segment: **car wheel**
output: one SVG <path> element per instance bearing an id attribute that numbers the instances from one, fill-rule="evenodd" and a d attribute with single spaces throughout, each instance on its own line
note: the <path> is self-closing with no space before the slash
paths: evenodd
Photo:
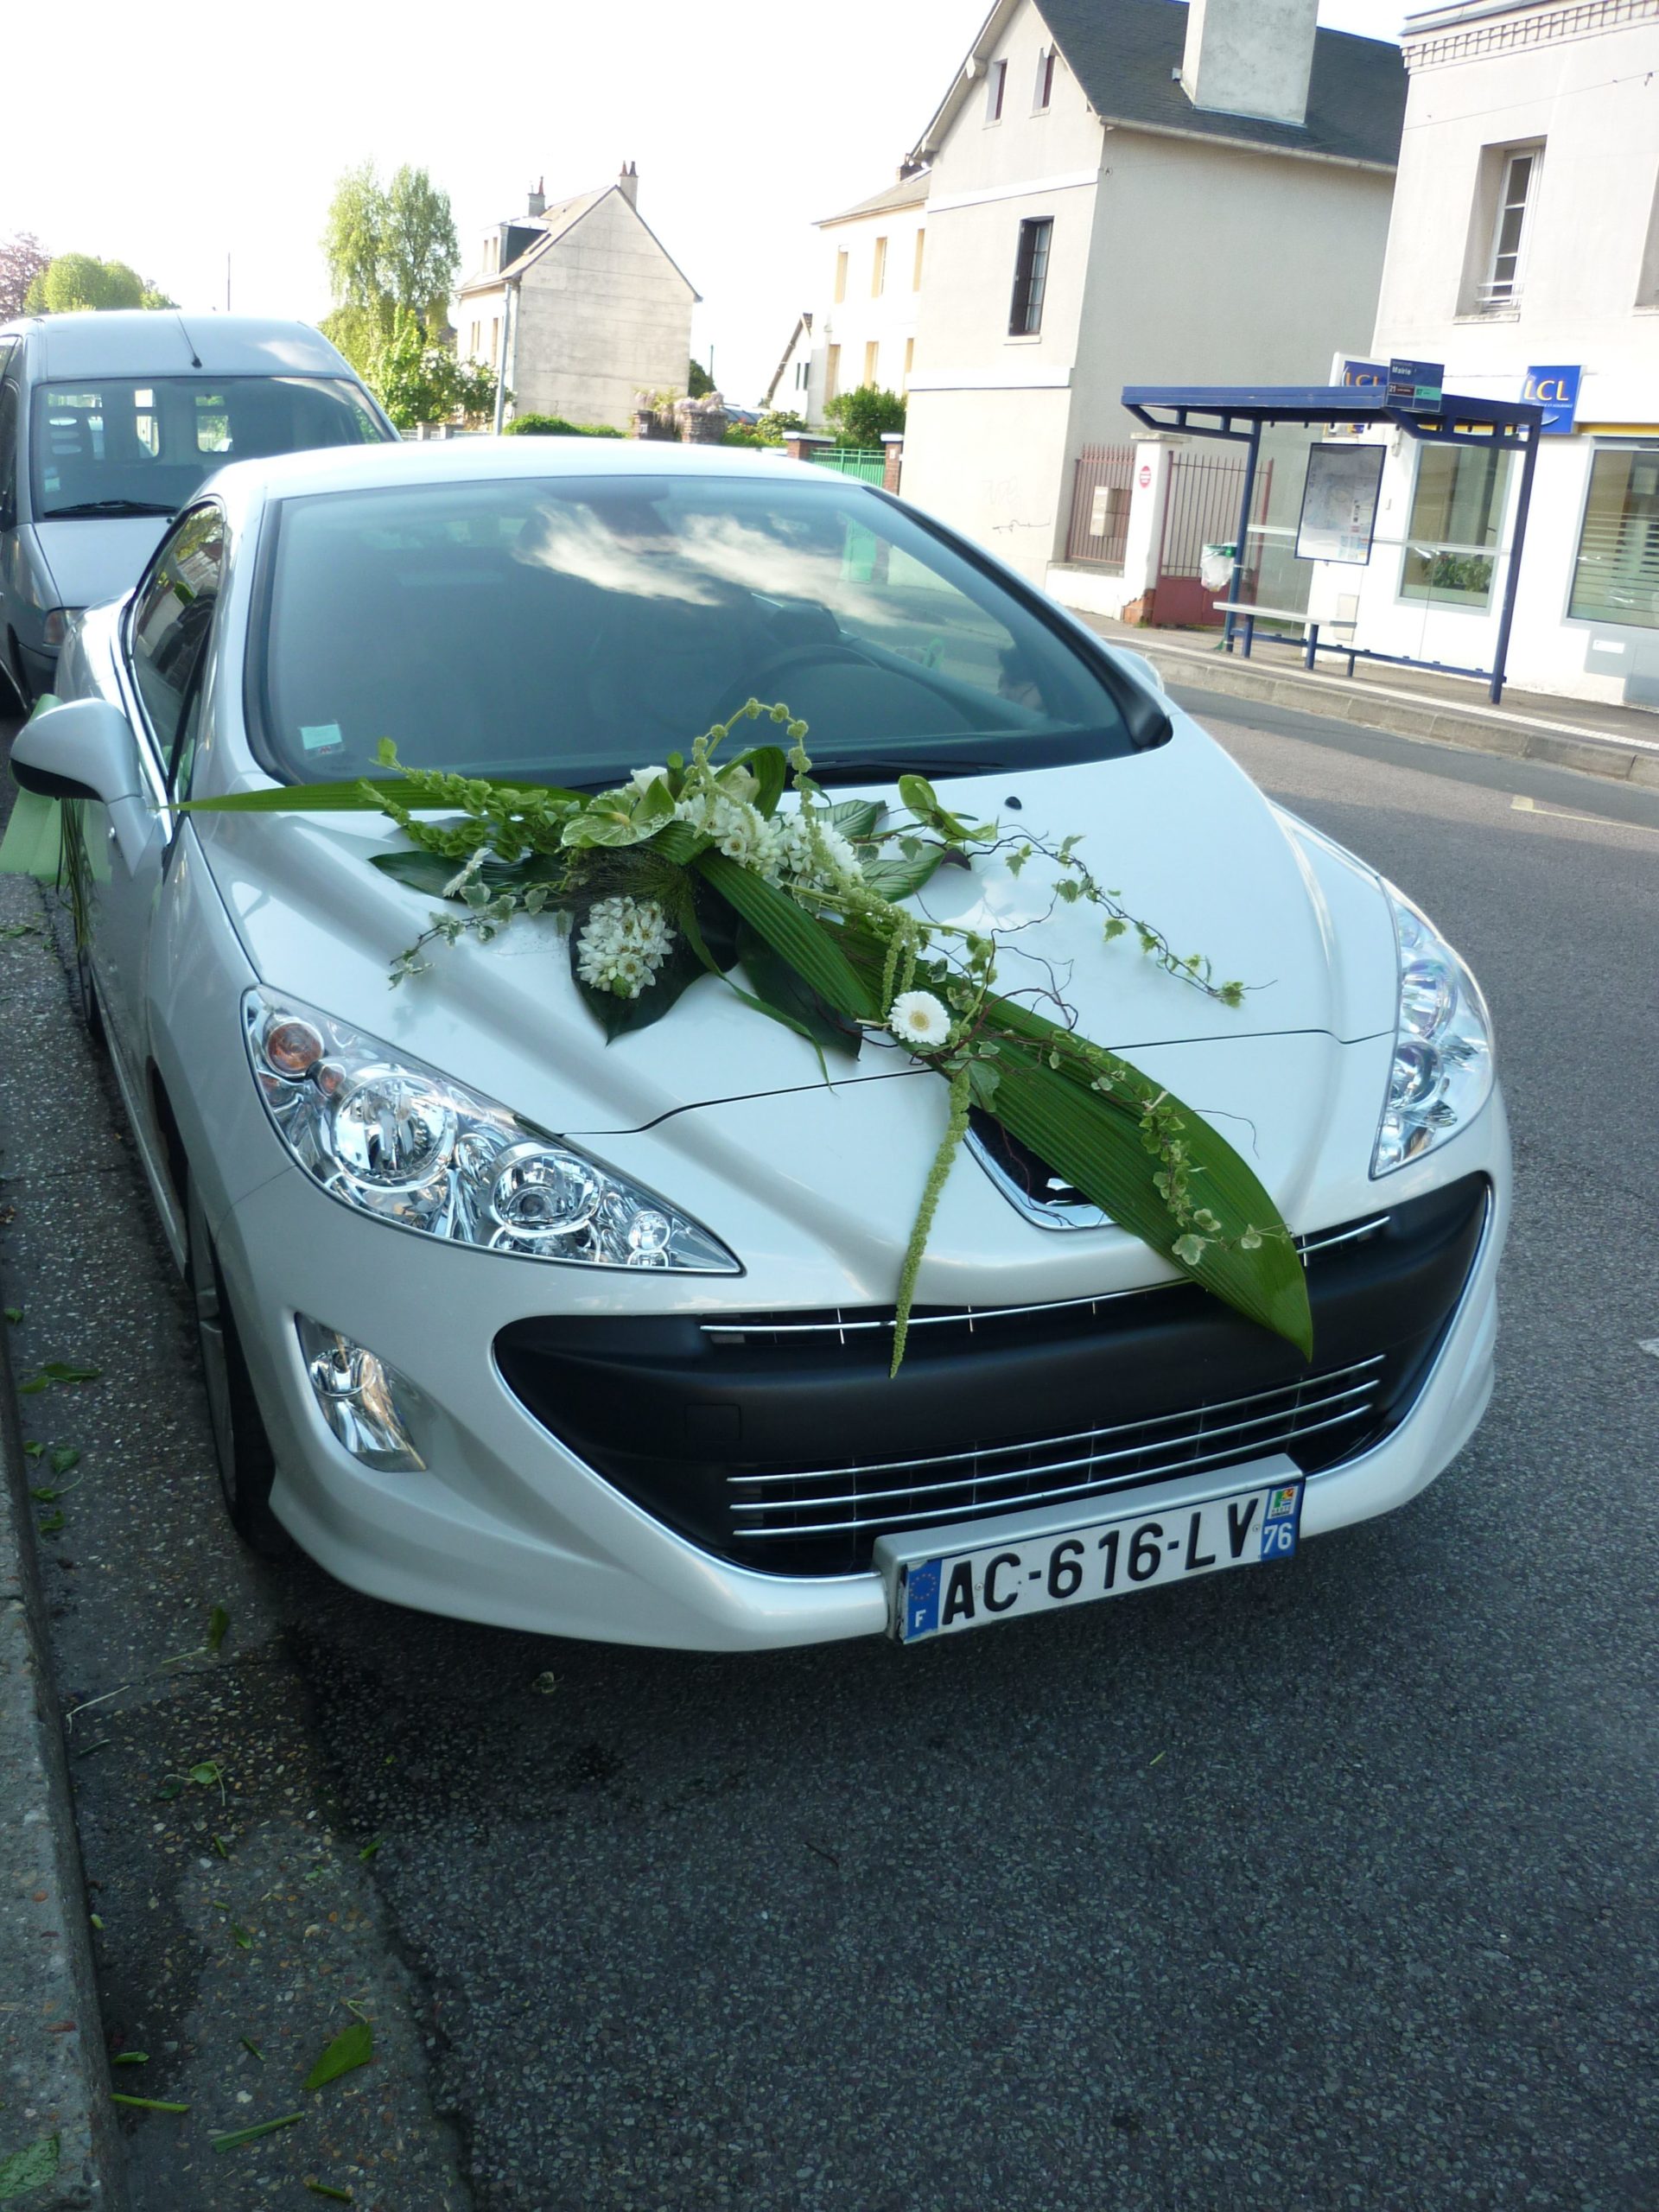
<path id="1" fill-rule="evenodd" d="M 187 1185 L 188 1282 L 221 1487 L 230 1519 L 243 1540 L 261 1556 L 276 1557 L 291 1548 L 291 1541 L 270 1508 L 276 1464 L 253 1392 L 228 1294 L 195 1180 L 190 1177 Z"/>

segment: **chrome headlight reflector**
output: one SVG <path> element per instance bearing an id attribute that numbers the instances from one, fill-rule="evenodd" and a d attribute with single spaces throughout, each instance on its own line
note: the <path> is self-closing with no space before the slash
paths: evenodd
<path id="1" fill-rule="evenodd" d="M 1371 1174 L 1380 1176 L 1422 1155 L 1468 1124 L 1490 1097 L 1494 1078 L 1491 1027 L 1484 997 L 1469 969 L 1417 907 L 1386 881 L 1382 887 L 1391 907 L 1396 938 L 1399 982 L 1395 1040 L 1389 1088 L 1374 1151 Z"/>
<path id="2" fill-rule="evenodd" d="M 656 1196 L 481 1095 L 314 1008 L 255 987 L 244 998 L 245 1034 L 256 1082 L 276 1130 L 296 1162 L 333 1198 L 404 1229 L 524 1258 L 658 1271 L 730 1274 L 741 1272 L 735 1258 L 709 1231 Z"/>

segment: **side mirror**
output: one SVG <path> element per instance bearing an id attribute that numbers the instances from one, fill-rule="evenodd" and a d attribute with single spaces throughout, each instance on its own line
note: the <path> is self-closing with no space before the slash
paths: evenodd
<path id="1" fill-rule="evenodd" d="M 10 765 L 14 779 L 23 790 L 53 799 L 92 799 L 109 805 L 141 791 L 137 741 L 125 716 L 104 700 L 83 699 L 58 705 L 35 714 L 13 740 Z"/>

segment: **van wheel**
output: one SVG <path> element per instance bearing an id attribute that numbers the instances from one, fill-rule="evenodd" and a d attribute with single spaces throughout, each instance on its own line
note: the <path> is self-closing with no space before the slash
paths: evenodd
<path id="1" fill-rule="evenodd" d="M 187 1183 L 188 1281 L 222 1493 L 232 1523 L 250 1548 L 263 1557 L 277 1557 L 292 1549 L 292 1541 L 270 1508 L 275 1471 L 274 1458 L 254 1395 L 232 1311 L 196 1183 L 191 1177 Z"/>

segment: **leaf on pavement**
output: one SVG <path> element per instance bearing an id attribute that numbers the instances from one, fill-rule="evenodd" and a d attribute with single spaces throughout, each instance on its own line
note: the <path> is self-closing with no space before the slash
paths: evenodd
<path id="1" fill-rule="evenodd" d="M 211 2137 L 211 2147 L 216 2152 L 227 2152 L 264 2136 L 299 2122 L 304 2117 L 299 2111 L 274 2120 Z"/>
<path id="2" fill-rule="evenodd" d="M 60 2137 L 56 2133 L 22 2150 L 0 2159 L 0 2202 L 9 2202 L 51 2180 L 58 2170 L 60 2158 Z"/>
<path id="3" fill-rule="evenodd" d="M 303 2087 L 312 2091 L 368 2062 L 373 2055 L 372 2026 L 367 2020 L 354 2020 L 327 2044 L 308 2074 Z"/>
<path id="4" fill-rule="evenodd" d="M 229 1624 L 229 1615 L 226 1608 L 221 1604 L 215 1604 L 211 1611 L 204 1647 L 209 1654 L 216 1653 L 223 1643 Z"/>

